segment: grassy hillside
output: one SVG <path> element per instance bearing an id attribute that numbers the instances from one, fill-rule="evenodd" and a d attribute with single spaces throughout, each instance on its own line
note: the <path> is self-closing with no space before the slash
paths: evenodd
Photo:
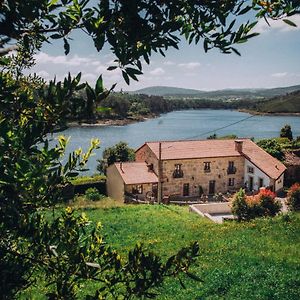
<path id="1" fill-rule="evenodd" d="M 300 90 L 283 96 L 279 96 L 271 99 L 262 103 L 261 103 L 257 106 L 257 110 L 262 112 L 279 113 L 300 113 Z"/>
<path id="2" fill-rule="evenodd" d="M 290 216 L 292 217 L 277 217 L 273 219 L 256 220 L 248 223 L 229 223 L 222 225 L 216 224 L 189 212 L 187 207 L 142 205 L 138 206 L 127 205 L 118 207 L 114 204 L 114 208 L 96 208 L 85 209 L 85 211 L 93 221 L 101 221 L 107 242 L 122 253 L 124 258 L 127 251 L 133 247 L 138 241 L 147 245 L 148 249 L 160 254 L 164 258 L 176 253 L 179 249 L 196 240 L 200 243 L 200 255 L 197 266 L 192 271 L 203 279 L 202 283 L 184 279 L 185 289 L 181 287 L 177 280 L 171 279 L 158 291 L 160 295 L 157 299 L 214 299 L 258 299 L 262 300 L 267 299 L 300 299 L 300 246 L 300 214 Z M 31 290 L 26 295 L 27 299 L 44 299 L 41 295 Z M 83 285 L 80 293 L 84 294 L 88 287 Z"/>

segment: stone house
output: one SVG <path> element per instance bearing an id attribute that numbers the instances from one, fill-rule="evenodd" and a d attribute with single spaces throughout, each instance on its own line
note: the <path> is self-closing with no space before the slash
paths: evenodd
<path id="1" fill-rule="evenodd" d="M 115 163 L 107 168 L 107 188 L 108 196 L 117 199 L 124 199 L 124 195 L 134 195 L 140 198 L 154 197 L 160 200 L 165 197 L 198 197 L 203 194 L 208 195 L 219 193 L 233 192 L 244 186 L 248 191 L 257 191 L 261 187 L 267 187 L 276 192 L 283 188 L 284 174 L 286 167 L 279 161 L 271 156 L 249 139 L 241 139 L 237 140 L 211 140 L 175 141 L 147 142 L 135 151 L 135 162 L 123 163 Z"/>

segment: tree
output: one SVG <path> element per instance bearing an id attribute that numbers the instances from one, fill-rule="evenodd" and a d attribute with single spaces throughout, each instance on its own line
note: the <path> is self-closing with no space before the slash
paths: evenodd
<path id="1" fill-rule="evenodd" d="M 39 279 L 47 285 L 46 298 L 51 299 L 75 299 L 81 282 L 92 281 L 96 283 L 95 288 L 86 291 L 85 299 L 113 298 L 154 297 L 153 289 L 161 285 L 165 277 L 171 276 L 178 277 L 183 273 L 195 279 L 188 269 L 198 255 L 198 244 L 183 249 L 163 263 L 155 254 L 145 252 L 141 246 L 136 246 L 124 261 L 104 243 L 99 224 L 91 224 L 85 216 L 77 214 L 68 208 L 60 214 L 57 210 L 51 218 L 46 210 L 62 200 L 62 187 L 67 184 L 69 179 L 85 169 L 85 164 L 92 152 L 99 144 L 97 140 L 92 141 L 88 153 L 83 153 L 80 149 L 71 154 L 64 164 L 61 159 L 67 144 L 65 137 L 60 137 L 55 147 L 49 146 L 48 138 L 51 133 L 65 129 L 66 118 L 75 112 L 93 120 L 94 110 L 111 91 L 104 88 L 101 75 L 94 86 L 80 82 L 80 73 L 72 79 L 70 75 L 61 82 L 53 80 L 46 84 L 42 79 L 35 75 L 24 75 L 24 70 L 34 65 L 33 55 L 41 49 L 42 44 L 54 40 L 63 40 L 66 55 L 70 52 L 70 41 L 73 30 L 80 30 L 92 39 L 96 48 L 100 52 L 104 45 L 109 45 L 116 58 L 115 63 L 109 69 L 121 68 L 124 79 L 128 83 L 142 73 L 142 61 L 149 63 L 152 51 L 163 53 L 170 47 L 178 48 L 181 34 L 189 43 L 202 41 L 205 51 L 215 47 L 225 53 L 238 52 L 233 46 L 257 35 L 251 32 L 257 21 L 242 24 L 235 20 L 248 12 L 255 11 L 257 19 L 267 17 L 277 19 L 299 13 L 298 1 L 237 1 L 159 1 L 141 1 L 106 0 L 100 1 L 93 6 L 88 0 L 5 0 L 0 2 L 0 219 L 0 248 L 1 296 L 5 299 L 10 299 Z M 86 101 L 78 103 L 77 91 L 85 89 Z M 291 21 L 285 20 L 290 26 L 294 25 Z M 12 50 L 17 51 L 9 56 Z"/>
<path id="2" fill-rule="evenodd" d="M 119 142 L 119 143 L 111 147 L 105 149 L 103 153 L 103 158 L 99 160 L 97 160 L 99 164 L 98 163 L 97 170 L 101 173 L 106 174 L 106 171 L 107 167 L 116 162 L 121 162 L 134 161 L 135 157 L 135 153 L 134 149 L 129 147 L 127 143 L 123 142 Z"/>
<path id="3" fill-rule="evenodd" d="M 293 140 L 293 136 L 291 128 L 291 126 L 287 124 L 285 126 L 281 128 L 280 135 L 280 137 L 284 138 L 288 138 L 290 141 Z"/>
<path id="4" fill-rule="evenodd" d="M 284 152 L 279 142 L 275 139 L 262 139 L 257 142 L 257 145 L 262 148 L 271 155 L 279 160 L 284 160 L 285 154 L 284 156 Z"/>

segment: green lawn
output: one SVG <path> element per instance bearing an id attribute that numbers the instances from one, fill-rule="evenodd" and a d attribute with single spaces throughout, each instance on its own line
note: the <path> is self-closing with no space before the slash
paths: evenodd
<path id="1" fill-rule="evenodd" d="M 139 241 L 152 250 L 164 257 L 174 254 L 182 247 L 187 245 L 196 240 L 200 243 L 200 255 L 197 266 L 193 267 L 194 272 L 203 279 L 203 284 L 188 279 L 184 281 L 186 289 L 182 288 L 177 280 L 168 280 L 161 290 L 158 299 L 300 299 L 300 214 L 294 214 L 287 218 L 281 216 L 271 219 L 256 220 L 248 223 L 242 223 L 230 222 L 223 225 L 215 224 L 208 220 L 189 212 L 187 207 L 146 205 L 132 206 L 115 206 L 111 208 L 88 208 L 83 211 L 94 221 L 101 221 L 103 225 L 103 231 L 106 236 L 106 241 L 125 256 L 127 251 Z"/>

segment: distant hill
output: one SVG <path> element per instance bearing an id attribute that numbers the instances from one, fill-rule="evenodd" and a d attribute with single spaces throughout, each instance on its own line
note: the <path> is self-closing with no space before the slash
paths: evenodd
<path id="1" fill-rule="evenodd" d="M 260 112 L 277 113 L 300 113 L 300 90 L 281 96 L 279 96 L 272 98 L 257 105 L 256 110 Z"/>
<path id="2" fill-rule="evenodd" d="M 143 94 L 150 95 L 163 96 L 167 98 L 189 98 L 210 99 L 214 100 L 218 99 L 223 100 L 231 100 L 250 99 L 269 98 L 284 95 L 295 91 L 300 90 L 300 84 L 295 86 L 284 87 L 265 89 L 230 89 L 211 91 L 204 91 L 192 89 L 188 89 L 175 87 L 161 86 L 155 86 L 142 89 L 135 91 L 129 93 L 134 94 Z"/>
<path id="3" fill-rule="evenodd" d="M 179 95 L 196 95 L 201 94 L 206 92 L 204 92 L 199 90 L 191 89 L 180 88 L 176 87 L 160 86 L 151 86 L 153 87 L 149 87 L 137 90 L 129 93 L 136 94 L 142 94 L 160 96 Z"/>

